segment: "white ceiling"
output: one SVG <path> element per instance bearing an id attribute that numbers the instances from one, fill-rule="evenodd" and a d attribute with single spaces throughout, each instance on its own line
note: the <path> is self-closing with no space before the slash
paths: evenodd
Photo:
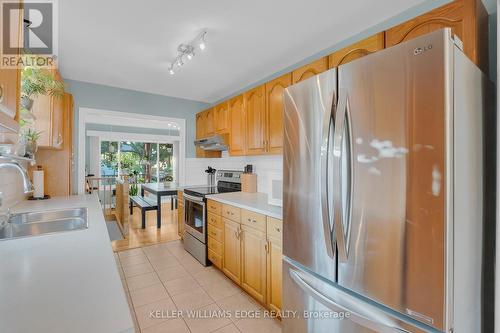
<path id="1" fill-rule="evenodd" d="M 420 0 L 306 0 L 253 0 L 249 1 L 225 0 L 187 0 L 183 1 L 163 0 L 138 1 L 134 0 L 59 0 L 61 14 L 60 27 L 60 70 L 64 78 L 207 102 L 213 102 L 300 61 L 424 1 Z M 168 64 L 175 55 L 178 44 L 188 41 L 195 37 L 204 28 L 208 29 L 208 48 L 178 70 L 174 76 L 168 75 Z"/>

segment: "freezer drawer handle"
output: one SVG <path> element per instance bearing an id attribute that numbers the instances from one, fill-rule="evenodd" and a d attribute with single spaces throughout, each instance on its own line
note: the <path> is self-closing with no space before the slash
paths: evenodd
<path id="1" fill-rule="evenodd" d="M 334 186 L 335 190 L 334 197 L 334 216 L 336 240 L 338 246 L 339 258 L 341 261 L 346 262 L 348 258 L 351 225 L 350 221 L 351 217 L 352 187 L 352 142 L 352 136 L 350 126 L 350 105 L 346 89 L 341 89 L 339 93 L 339 102 L 335 117 L 335 124 L 333 148 L 334 161 L 333 166 L 335 174 L 334 179 Z M 343 172 L 342 163 L 347 158 L 347 174 L 345 178 Z M 343 203 L 343 190 L 344 186 L 347 190 L 347 202 Z M 347 139 L 346 157 L 344 156 L 343 145 Z M 344 215 L 344 207 L 347 208 Z"/>
<path id="2" fill-rule="evenodd" d="M 330 222 L 330 214 L 328 202 L 329 202 L 328 183 L 329 185 L 328 177 L 328 173 L 330 138 L 330 132 L 332 127 L 336 96 L 335 95 L 331 110 L 324 110 L 322 131 L 321 158 L 321 194 L 322 221 L 323 225 L 323 231 L 327 253 L 332 258 L 334 258 L 335 252 L 335 243 L 333 237 L 333 227 Z"/>
<path id="3" fill-rule="evenodd" d="M 384 317 L 377 318 L 375 313 L 370 316 L 368 313 L 362 314 L 347 308 L 337 303 L 321 293 L 312 286 L 302 277 L 303 273 L 290 268 L 289 271 L 291 277 L 299 286 L 316 300 L 328 308 L 338 312 L 346 312 L 350 314 L 349 320 L 351 320 L 365 327 L 380 333 L 412 333 L 400 327 L 388 318 Z M 380 321 L 384 319 L 384 322 Z"/>

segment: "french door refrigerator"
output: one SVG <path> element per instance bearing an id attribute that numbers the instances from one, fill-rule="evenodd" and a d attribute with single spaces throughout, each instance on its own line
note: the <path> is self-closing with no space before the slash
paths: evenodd
<path id="1" fill-rule="evenodd" d="M 289 87 L 285 91 L 284 194 L 283 333 L 453 332 L 458 333 L 481 332 L 481 294 L 483 195 L 483 113 L 485 109 L 487 79 L 455 44 L 449 29 L 443 29 L 356 60 Z"/>

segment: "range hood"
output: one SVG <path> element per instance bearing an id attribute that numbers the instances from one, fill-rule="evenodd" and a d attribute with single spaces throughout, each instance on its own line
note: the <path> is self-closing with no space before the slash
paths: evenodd
<path id="1" fill-rule="evenodd" d="M 224 151 L 228 150 L 227 139 L 227 134 L 225 135 L 215 135 L 194 141 L 195 146 L 208 151 Z"/>

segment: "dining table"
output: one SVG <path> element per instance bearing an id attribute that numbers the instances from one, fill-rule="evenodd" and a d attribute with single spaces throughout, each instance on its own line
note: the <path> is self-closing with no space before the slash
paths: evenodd
<path id="1" fill-rule="evenodd" d="M 146 183 L 141 185 L 141 196 L 144 197 L 145 192 L 151 193 L 152 195 L 156 196 L 157 200 L 157 229 L 161 228 L 161 198 L 164 196 L 171 196 L 171 211 L 174 207 L 173 200 L 173 196 L 176 195 L 179 188 L 179 184 L 174 182 L 166 182 L 164 183 Z"/>

